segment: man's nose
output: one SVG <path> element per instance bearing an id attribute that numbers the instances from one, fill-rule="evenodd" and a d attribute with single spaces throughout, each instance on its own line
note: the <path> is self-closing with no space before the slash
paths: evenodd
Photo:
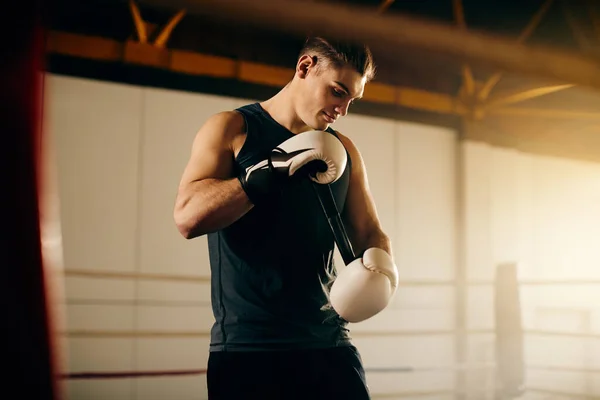
<path id="1" fill-rule="evenodd" d="M 348 110 L 350 103 L 348 100 L 347 102 L 345 102 L 336 106 L 335 110 L 340 116 L 344 116 L 347 115 Z"/>

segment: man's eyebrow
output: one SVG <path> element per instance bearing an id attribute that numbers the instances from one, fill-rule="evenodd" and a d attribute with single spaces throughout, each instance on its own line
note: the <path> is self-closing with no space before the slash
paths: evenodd
<path id="1" fill-rule="evenodd" d="M 339 85 L 345 91 L 347 95 L 350 95 L 350 91 L 347 87 L 347 86 L 342 83 L 343 82 L 335 81 L 335 83 Z M 362 97 L 363 96 L 358 96 L 357 99 L 361 99 Z"/>

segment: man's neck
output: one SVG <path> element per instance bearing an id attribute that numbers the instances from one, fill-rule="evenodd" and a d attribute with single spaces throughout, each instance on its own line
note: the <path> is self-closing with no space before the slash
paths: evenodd
<path id="1" fill-rule="evenodd" d="M 291 87 L 292 83 L 290 83 L 274 96 L 264 102 L 260 103 L 264 110 L 276 121 L 294 134 L 303 132 L 310 129 L 298 116 L 295 110 L 295 104 Z"/>

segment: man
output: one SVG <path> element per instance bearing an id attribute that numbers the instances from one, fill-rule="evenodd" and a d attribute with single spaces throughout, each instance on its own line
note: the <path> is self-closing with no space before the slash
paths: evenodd
<path id="1" fill-rule="evenodd" d="M 369 399 L 361 357 L 348 336 L 347 323 L 366 319 L 385 307 L 395 289 L 397 272 L 392 260 L 390 240 L 383 231 L 368 186 L 366 172 L 360 153 L 350 139 L 329 127 L 337 118 L 345 116 L 352 102 L 361 98 L 366 83 L 373 78 L 375 69 L 371 53 L 365 46 L 333 43 L 321 38 L 309 38 L 300 53 L 293 78 L 281 91 L 269 100 L 213 115 L 198 132 L 193 144 L 190 158 L 181 180 L 174 212 L 175 221 L 182 235 L 188 239 L 208 234 L 211 271 L 211 295 L 215 322 L 212 330 L 207 378 L 209 399 Z M 333 264 L 334 237 L 312 186 L 319 183 L 329 185 L 356 254 L 362 255 L 338 273 Z"/>

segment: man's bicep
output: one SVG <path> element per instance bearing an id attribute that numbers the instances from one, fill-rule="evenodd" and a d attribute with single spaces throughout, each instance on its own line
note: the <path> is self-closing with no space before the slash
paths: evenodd
<path id="1" fill-rule="evenodd" d="M 237 133 L 241 133 L 243 126 L 243 118 L 236 112 L 227 112 L 212 116 L 200 129 L 197 133 L 194 139 L 189 159 L 184 171 L 181 181 L 181 185 L 208 178 L 225 179 L 232 176 L 233 166 L 233 149 L 232 142 Z"/>

